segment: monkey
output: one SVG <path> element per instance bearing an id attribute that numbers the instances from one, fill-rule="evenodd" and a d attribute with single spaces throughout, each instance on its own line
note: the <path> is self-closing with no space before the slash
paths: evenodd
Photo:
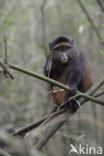
<path id="1" fill-rule="evenodd" d="M 77 47 L 76 46 L 74 40 L 68 37 L 64 36 L 58 36 L 50 42 L 49 43 L 49 47 L 50 53 L 47 57 L 47 59 L 44 68 L 44 74 L 48 77 L 53 79 L 65 85 L 68 85 L 70 89 L 70 91 L 69 92 L 64 90 L 58 89 L 58 90 L 54 88 L 58 88 L 56 87 L 52 84 L 50 84 L 50 90 L 52 90 L 52 95 L 56 106 L 55 107 L 53 111 L 56 111 L 62 104 L 66 103 L 66 104 L 72 112 L 76 112 L 78 108 L 78 103 L 77 105 L 75 101 L 68 102 L 68 99 L 74 95 L 75 95 L 77 90 L 78 90 L 83 93 L 87 92 L 92 86 L 93 82 L 92 77 L 92 73 L 87 59 L 86 61 L 86 58 L 82 50 Z"/>

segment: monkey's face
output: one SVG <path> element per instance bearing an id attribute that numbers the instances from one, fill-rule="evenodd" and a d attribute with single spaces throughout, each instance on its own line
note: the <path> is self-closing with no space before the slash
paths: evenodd
<path id="1" fill-rule="evenodd" d="M 58 63 L 63 64 L 68 64 L 71 58 L 69 55 L 69 50 L 56 50 L 58 51 L 54 50 L 56 51 L 52 51 L 52 62 L 56 63 L 54 62 Z"/>
<path id="2" fill-rule="evenodd" d="M 74 46 L 74 40 L 71 39 L 67 37 L 63 36 L 60 36 L 58 37 L 52 41 L 50 42 L 49 43 L 49 47 L 51 54 L 49 55 L 53 56 L 50 58 L 52 58 L 52 62 L 58 64 L 65 64 L 65 65 L 70 63 L 71 57 L 71 51 L 70 51 Z"/>

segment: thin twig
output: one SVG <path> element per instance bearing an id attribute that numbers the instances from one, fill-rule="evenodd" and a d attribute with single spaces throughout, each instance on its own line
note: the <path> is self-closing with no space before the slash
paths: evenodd
<path id="1" fill-rule="evenodd" d="M 95 96 L 94 95 L 98 89 L 102 87 L 104 84 L 104 75 L 91 89 L 87 92 L 87 95 L 93 96 L 91 95 Z M 80 98 L 80 103 L 81 105 L 85 103 L 86 102 L 88 102 L 88 100 L 84 98 Z"/>
<path id="2" fill-rule="evenodd" d="M 7 56 L 7 40 L 5 35 L 2 37 L 4 38 L 4 42 L 5 52 L 5 56 L 4 63 L 7 64 L 8 63 Z"/>
<path id="3" fill-rule="evenodd" d="M 41 14 L 41 18 L 42 32 L 42 47 L 44 51 L 45 56 L 48 54 L 45 52 L 47 52 L 45 44 L 46 38 L 46 32 L 45 19 L 45 13 L 44 9 L 47 3 L 47 0 L 43 0 L 42 3 L 41 7 L 40 8 Z"/>
<path id="4" fill-rule="evenodd" d="M 7 40 L 5 35 L 3 36 L 4 42 L 5 52 L 5 56 L 3 61 L 0 60 L 0 65 L 3 69 L 3 74 L 6 75 L 4 76 L 8 78 L 8 76 L 12 79 L 14 79 L 13 75 L 11 74 L 8 68 L 8 64 L 7 51 Z"/>
<path id="5" fill-rule="evenodd" d="M 104 101 L 102 101 L 93 97 L 86 94 L 82 94 L 79 96 L 83 97 L 88 100 L 96 103 L 100 105 L 104 106 Z"/>
<path id="6" fill-rule="evenodd" d="M 100 92 L 93 97 L 98 97 L 104 95 L 104 91 L 102 91 Z"/>
<path id="7" fill-rule="evenodd" d="M 104 13 L 104 7 L 102 2 L 100 1 L 102 0 L 96 0 L 98 4 L 99 5 L 102 12 Z"/>
<path id="8" fill-rule="evenodd" d="M 89 91 L 89 95 L 94 95 L 96 91 L 104 85 L 104 74 L 103 77 L 96 83 L 97 84 L 93 86 Z"/>
<path id="9" fill-rule="evenodd" d="M 81 1 L 82 0 L 77 0 L 78 3 L 82 10 L 86 16 L 88 20 L 92 27 L 99 39 L 100 40 L 102 40 L 102 37 L 99 31 L 95 25 L 93 21 L 85 7 Z"/>
<path id="10" fill-rule="evenodd" d="M 5 73 L 8 74 L 11 79 L 14 79 L 14 77 L 9 71 L 7 68 L 8 68 L 8 65 L 3 63 L 4 62 L 0 61 L 0 65 L 3 69 L 4 71 L 4 75 Z"/>

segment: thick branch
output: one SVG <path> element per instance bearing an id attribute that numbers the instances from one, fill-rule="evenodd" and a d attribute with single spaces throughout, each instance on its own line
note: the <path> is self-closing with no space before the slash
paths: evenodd
<path id="1" fill-rule="evenodd" d="M 12 133 L 10 134 L 15 135 L 20 135 L 25 134 L 33 129 L 34 129 L 40 125 L 50 117 L 50 115 L 47 115 L 38 121 L 36 121 L 25 126 L 21 128 L 16 130 Z M 58 116 L 59 115 L 67 111 L 65 110 L 67 109 L 63 109 L 61 110 L 60 110 L 52 114 L 52 117 Z"/>
<path id="2" fill-rule="evenodd" d="M 13 135 L 20 135 L 25 134 L 33 129 L 35 129 L 37 127 L 49 118 L 51 117 L 49 116 L 51 115 L 48 115 L 44 117 L 38 121 L 32 122 L 34 123 L 29 124 L 26 126 L 19 129 L 18 129 L 11 134 Z M 94 98 L 89 96 L 89 95 L 93 95 L 97 90 L 98 89 L 104 84 L 104 76 L 96 85 L 92 87 L 93 88 L 89 90 L 91 91 L 89 91 L 85 94 L 83 95 L 85 95 L 87 99 L 83 98 L 80 99 L 81 106 L 83 103 L 84 105 L 84 103 L 89 101 L 91 97 L 92 98 Z M 53 119 L 54 116 L 58 116 L 58 115 L 66 112 L 66 111 L 64 108 L 62 111 L 62 109 L 58 111 L 54 113 L 53 112 L 53 116 L 51 116 Z M 99 105 L 99 101 L 97 99 L 93 99 L 98 101 L 95 102 L 98 102 Z M 74 98 L 77 96 L 76 94 Z M 100 96 L 99 94 L 97 97 Z M 79 96 L 81 95 L 80 93 Z M 95 96 L 96 98 L 96 95 Z"/>
<path id="3" fill-rule="evenodd" d="M 60 122 L 58 123 L 55 128 L 56 128 L 54 132 L 54 127 L 50 130 L 52 131 L 50 131 L 37 143 L 36 148 L 39 150 L 41 150 L 46 144 L 49 140 L 55 133 L 67 120 L 66 120 L 62 122 Z M 83 103 L 88 101 L 88 99 L 93 98 L 89 96 L 91 94 L 92 95 L 96 92 L 97 88 L 100 88 L 102 83 L 104 83 L 104 78 L 100 80 L 99 83 L 98 83 L 93 87 L 92 88 L 86 95 L 87 100 L 85 101 L 82 101 L 82 105 Z M 74 113 L 69 112 L 70 116 L 71 117 Z M 94 99 L 95 101 L 95 98 Z"/>
<path id="4" fill-rule="evenodd" d="M 57 124 L 48 132 L 47 133 L 43 138 L 42 136 L 42 138 L 37 144 L 35 147 L 37 150 L 41 150 L 44 146 L 49 140 L 57 131 L 59 128 L 60 130 L 60 127 L 64 124 L 66 120 L 64 121 L 62 121 Z"/>

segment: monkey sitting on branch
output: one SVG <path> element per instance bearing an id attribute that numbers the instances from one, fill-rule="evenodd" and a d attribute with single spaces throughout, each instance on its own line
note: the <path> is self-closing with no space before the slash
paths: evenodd
<path id="1" fill-rule="evenodd" d="M 91 88 L 92 84 L 92 76 L 90 67 L 83 52 L 75 46 L 74 40 L 73 40 L 68 37 L 64 36 L 60 36 L 56 38 L 49 43 L 50 54 L 48 55 L 44 69 L 44 72 L 46 76 L 55 80 L 59 82 L 69 86 L 70 90 L 69 92 L 61 89 L 57 89 L 57 87 L 52 84 L 50 84 L 50 90 L 52 90 L 52 95 L 56 105 L 53 111 L 56 111 L 60 106 L 64 104 L 66 106 L 73 112 L 76 112 L 79 106 L 76 100 L 71 100 L 71 101 L 68 99 L 76 94 L 76 90 L 78 90 L 83 93 L 87 91 Z"/>

